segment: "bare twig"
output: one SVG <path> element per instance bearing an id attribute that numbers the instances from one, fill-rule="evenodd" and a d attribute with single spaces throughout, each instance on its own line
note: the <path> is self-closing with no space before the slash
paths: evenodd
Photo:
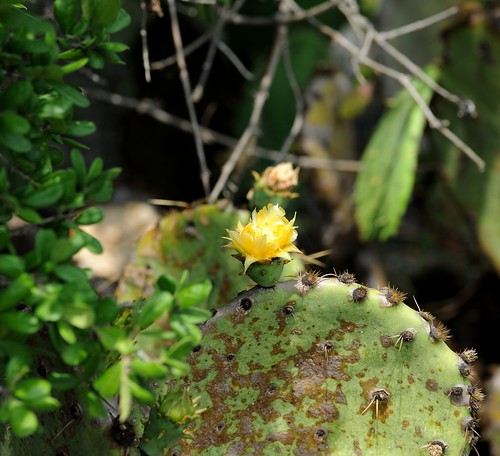
<path id="1" fill-rule="evenodd" d="M 389 40 L 423 29 L 435 24 L 455 15 L 459 12 L 459 8 L 457 6 L 453 6 L 445 10 L 421 20 L 419 20 L 401 27 L 396 28 L 388 31 L 380 31 L 379 34 L 381 38 L 385 40 Z"/>
<path id="2" fill-rule="evenodd" d="M 210 40 L 211 34 L 211 30 L 201 35 L 184 48 L 183 51 L 185 57 L 187 56 L 199 48 L 208 41 Z M 177 62 L 176 57 L 176 53 L 164 59 L 157 61 L 151 63 L 151 70 L 161 70 L 173 65 Z"/>
<path id="3" fill-rule="evenodd" d="M 142 47 L 142 57 L 144 70 L 145 74 L 145 78 L 146 82 L 151 83 L 151 78 L 150 65 L 149 54 L 147 38 L 147 18 L 148 14 L 146 2 L 145 0 L 141 0 L 140 4 L 142 17 L 141 18 L 141 23 L 140 32 Z"/>
<path id="4" fill-rule="evenodd" d="M 307 10 L 296 11 L 292 14 L 288 14 L 284 15 L 280 13 L 273 16 L 255 17 L 244 16 L 237 14 L 231 15 L 228 21 L 235 24 L 254 26 L 284 24 L 303 21 L 309 18 L 317 16 L 331 9 L 338 4 L 339 0 L 326 0 L 326 1 L 318 5 Z"/>
<path id="5" fill-rule="evenodd" d="M 163 110 L 157 106 L 150 100 L 145 99 L 139 100 L 114 93 L 110 93 L 104 90 L 98 89 L 86 89 L 85 92 L 91 99 L 107 102 L 117 106 L 133 110 L 142 115 L 147 115 L 159 122 L 179 129 L 187 133 L 192 134 L 193 128 L 189 121 L 176 116 Z M 360 168 L 360 162 L 351 160 L 323 159 L 305 156 L 301 157 L 291 155 L 286 158 L 292 162 L 298 164 L 303 168 L 331 169 L 343 172 L 358 172 Z M 235 138 L 215 131 L 206 127 L 200 126 L 201 139 L 208 144 L 216 143 L 228 148 L 233 149 L 237 146 L 238 142 Z M 281 155 L 280 151 L 267 149 L 262 147 L 256 146 L 254 150 L 249 152 L 254 156 L 276 162 L 280 160 Z"/>
<path id="6" fill-rule="evenodd" d="M 179 68 L 181 81 L 187 105 L 189 116 L 193 129 L 193 133 L 198 159 L 200 166 L 200 176 L 205 194 L 210 195 L 210 172 L 208 168 L 204 151 L 203 145 L 200 134 L 200 129 L 196 113 L 193 102 L 191 98 L 191 87 L 185 59 L 176 8 L 175 0 L 168 0 L 171 23 L 171 27 L 174 44 L 176 49 L 177 63 Z"/>
<path id="7" fill-rule="evenodd" d="M 281 56 L 286 35 L 286 28 L 284 24 L 277 27 L 276 35 L 267 67 L 265 73 L 260 81 L 260 85 L 255 97 L 252 111 L 249 122 L 238 143 L 225 163 L 222 168 L 221 173 L 208 199 L 209 202 L 214 202 L 219 196 L 242 154 L 245 150 L 253 138 L 258 134 L 258 130 L 263 108 L 268 97 L 269 91 L 276 69 L 280 56 Z"/>
<path id="8" fill-rule="evenodd" d="M 221 41 L 218 45 L 219 49 L 228 59 L 233 65 L 240 74 L 244 78 L 250 81 L 254 80 L 255 76 L 247 69 L 235 53 L 231 50 L 227 44 Z"/>

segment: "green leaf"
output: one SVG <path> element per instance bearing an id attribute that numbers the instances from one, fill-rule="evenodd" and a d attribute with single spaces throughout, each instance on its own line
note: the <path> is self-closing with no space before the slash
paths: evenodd
<path id="1" fill-rule="evenodd" d="M 40 399 L 47 396 L 51 394 L 51 384 L 47 380 L 39 378 L 29 378 L 21 381 L 16 387 L 13 393 L 15 397 L 29 405 L 29 403 Z"/>
<path id="2" fill-rule="evenodd" d="M 115 350 L 122 354 L 129 354 L 133 349 L 132 341 L 127 338 L 127 335 L 124 329 L 119 327 L 113 326 L 114 327 L 95 328 L 95 330 L 104 347 L 109 350 Z"/>
<path id="3" fill-rule="evenodd" d="M 131 368 L 134 373 L 139 376 L 148 379 L 165 378 L 167 374 L 167 369 L 164 365 L 160 364 L 156 361 L 148 361 L 136 358 L 134 358 L 131 363 Z"/>
<path id="4" fill-rule="evenodd" d="M 149 326 L 172 307 L 173 301 L 173 297 L 171 293 L 167 292 L 156 292 L 149 298 L 145 302 L 138 312 L 137 323 L 140 328 L 143 329 Z"/>
<path id="5" fill-rule="evenodd" d="M 91 185 L 89 185 L 87 195 L 88 199 L 95 202 L 102 203 L 107 202 L 111 198 L 113 191 L 113 185 L 112 183 L 113 179 L 117 177 L 120 172 L 120 168 L 112 168 L 103 173 L 91 181 L 89 176 L 89 182 L 91 182 Z"/>
<path id="6" fill-rule="evenodd" d="M 7 313 L 3 313 L 0 320 L 0 327 L 5 327 L 11 329 L 11 330 L 21 334 L 34 334 L 41 329 L 42 324 L 36 316 L 32 314 L 24 312 L 11 312 Z"/>
<path id="7" fill-rule="evenodd" d="M 12 426 L 12 429 L 15 435 L 20 438 L 27 437 L 32 434 L 37 430 L 38 426 L 38 421 L 37 417 L 35 413 L 24 406 L 20 404 L 10 411 L 10 422 Z"/>
<path id="8" fill-rule="evenodd" d="M 22 208 L 16 211 L 16 215 L 23 220 L 29 223 L 36 224 L 41 224 L 43 221 L 43 219 L 37 211 L 33 209 L 29 208 Z"/>
<path id="9" fill-rule="evenodd" d="M 116 52 L 122 52 L 129 49 L 130 48 L 126 45 L 122 43 L 118 42 L 109 42 L 101 44 L 101 48 L 107 51 Z"/>
<path id="10" fill-rule="evenodd" d="M 76 282 L 80 282 L 80 283 L 84 282 L 88 280 L 87 273 L 82 269 L 76 266 L 69 264 L 62 264 L 54 267 L 53 273 L 62 280 L 69 283 Z"/>
<path id="11" fill-rule="evenodd" d="M 36 189 L 25 197 L 22 202 L 26 205 L 33 208 L 44 208 L 55 204 L 60 199 L 64 192 L 64 188 L 61 184 L 56 182 L 40 188 Z"/>
<path id="12" fill-rule="evenodd" d="M 94 7 L 92 12 L 92 16 L 91 20 L 93 24 L 98 26 L 105 27 L 109 26 L 114 23 L 116 19 L 121 8 L 120 0 L 94 0 Z"/>
<path id="13" fill-rule="evenodd" d="M 71 163 L 74 170 L 76 174 L 77 180 L 79 187 L 84 187 L 86 180 L 86 166 L 85 161 L 81 152 L 77 149 L 73 148 L 70 152 Z"/>
<path id="14" fill-rule="evenodd" d="M 61 356 L 64 362 L 68 365 L 72 366 L 76 366 L 80 364 L 88 357 L 88 353 L 86 349 L 85 345 L 83 341 L 79 341 L 74 344 L 65 346 L 61 351 Z"/>
<path id="15" fill-rule="evenodd" d="M 426 122 L 424 114 L 407 91 L 403 90 L 396 98 L 390 110 L 385 113 L 364 152 L 362 159 L 362 168 L 357 178 L 355 188 L 355 216 L 363 239 L 375 239 L 384 240 L 396 234 L 408 204 L 414 184 L 419 146 Z M 419 81 L 414 83 L 423 98 L 428 104 L 433 92 L 428 86 Z M 428 75 L 435 80 L 440 70 L 435 66 L 430 66 L 427 71 Z"/>
<path id="16" fill-rule="evenodd" d="M 57 327 L 59 334 L 64 341 L 71 345 L 76 343 L 77 341 L 77 336 L 71 325 L 64 321 L 58 321 L 57 323 Z"/>
<path id="17" fill-rule="evenodd" d="M 89 100 L 82 93 L 80 89 L 74 86 L 66 84 L 54 84 L 54 88 L 58 93 L 78 107 L 82 107 L 84 108 L 89 106 L 90 104 Z"/>
<path id="18" fill-rule="evenodd" d="M 209 279 L 205 279 L 193 283 L 179 290 L 176 296 L 177 302 L 180 308 L 187 308 L 200 303 L 207 299 L 212 289 L 212 284 Z"/>
<path id="19" fill-rule="evenodd" d="M 25 264 L 24 260 L 20 257 L 16 255 L 0 254 L 0 275 L 3 275 L 9 278 L 14 278 L 20 275 L 25 269 Z"/>
<path id="20" fill-rule="evenodd" d="M 166 291 L 171 293 L 174 294 L 177 286 L 177 282 L 176 282 L 175 278 L 169 275 L 163 275 L 158 278 L 157 283 L 156 285 L 158 289 L 162 291 Z"/>
<path id="21" fill-rule="evenodd" d="M 76 301 L 71 303 L 67 303 L 64 307 L 63 316 L 68 323 L 77 328 L 82 329 L 86 329 L 93 325 L 95 321 L 95 314 L 93 308 L 88 304 L 82 301 Z"/>
<path id="22" fill-rule="evenodd" d="M 54 5 L 54 12 L 56 19 L 60 26 L 62 31 L 66 34 L 70 32 L 76 21 L 79 8 L 77 0 L 55 0 Z"/>
<path id="23" fill-rule="evenodd" d="M 78 237 L 79 241 L 92 252 L 96 254 L 99 254 L 103 252 L 103 248 L 100 242 L 96 238 L 82 230 L 78 229 L 76 232 L 75 238 Z"/>
<path id="24" fill-rule="evenodd" d="M 78 70 L 85 66 L 89 61 L 90 60 L 86 57 L 67 64 L 61 67 L 64 74 L 66 74 L 77 71 Z"/>
<path id="25" fill-rule="evenodd" d="M 21 354 L 17 353 L 8 361 L 6 369 L 6 384 L 8 388 L 13 389 L 16 383 L 22 378 L 30 371 L 30 365 L 31 363 L 29 357 L 25 356 Z"/>
<path id="26" fill-rule="evenodd" d="M 61 317 L 63 312 L 63 308 L 62 304 L 58 301 L 59 295 L 59 286 L 52 293 L 48 293 L 45 297 L 43 301 L 35 308 L 35 315 L 40 319 L 44 321 L 58 321 Z"/>
<path id="27" fill-rule="evenodd" d="M 116 300 L 111 297 L 106 297 L 100 301 L 96 307 L 95 311 L 96 315 L 96 324 L 100 324 L 100 325 L 112 322 L 117 317 L 120 312 L 120 308 L 116 302 Z"/>
<path id="28" fill-rule="evenodd" d="M 51 396 L 46 396 L 34 401 L 29 402 L 29 406 L 30 408 L 39 412 L 48 412 L 53 411 L 59 408 L 61 404 L 58 400 Z"/>
<path id="29" fill-rule="evenodd" d="M 150 403 L 154 402 L 155 398 L 154 394 L 150 391 L 144 388 L 137 383 L 130 379 L 129 380 L 129 385 L 132 396 L 140 402 L 143 403 Z"/>
<path id="30" fill-rule="evenodd" d="M 59 54 L 59 58 L 63 60 L 73 60 L 79 58 L 83 55 L 83 50 L 81 49 L 69 49 Z"/>
<path id="31" fill-rule="evenodd" d="M 12 150 L 16 152 L 24 153 L 25 152 L 29 152 L 32 148 L 32 144 L 30 140 L 24 136 L 19 134 L 8 132 L 3 132 L 0 136 L 0 141 L 6 146 Z"/>
<path id="32" fill-rule="evenodd" d="M 204 322 L 212 316 L 212 313 L 207 309 L 199 307 L 193 306 L 193 307 L 182 309 L 182 314 L 175 314 L 172 318 L 178 318 L 185 322 L 192 324 L 198 324 Z"/>
<path id="33" fill-rule="evenodd" d="M 0 130 L 7 131 L 11 132 L 11 133 L 23 135 L 29 132 L 31 127 L 30 123 L 26 118 L 16 114 L 12 112 L 5 111 L 0 113 Z"/>
<path id="34" fill-rule="evenodd" d="M 50 260 L 56 263 L 62 263 L 69 260 L 84 246 L 84 242 L 82 238 L 76 235 L 70 239 L 60 238 L 55 241 L 52 247 L 50 256 Z"/>
<path id="35" fill-rule="evenodd" d="M 69 124 L 66 129 L 65 134 L 79 137 L 89 135 L 95 132 L 96 128 L 94 123 L 90 121 L 74 121 Z"/>
<path id="36" fill-rule="evenodd" d="M 122 8 L 121 8 L 118 13 L 116 18 L 114 22 L 107 27 L 107 29 L 108 33 L 112 34 L 117 32 L 120 31 L 128 26 L 131 22 L 131 18 L 129 14 Z"/>
<path id="37" fill-rule="evenodd" d="M 102 174 L 103 170 L 103 160 L 99 157 L 95 159 L 94 159 L 89 168 L 88 173 L 88 181 L 92 181 Z"/>
<path id="38" fill-rule="evenodd" d="M 98 207 L 89 207 L 79 214 L 75 220 L 75 223 L 82 225 L 89 225 L 99 223 L 104 217 L 104 213 L 102 208 Z"/>
<path id="39" fill-rule="evenodd" d="M 31 290 L 35 285 L 34 280 L 32 276 L 26 273 L 22 273 L 12 282 L 3 290 L 0 293 L 0 312 L 11 308 L 17 305 L 21 301 L 29 295 Z"/>
<path id="40" fill-rule="evenodd" d="M 110 398 L 117 394 L 120 388 L 120 380 L 122 373 L 122 369 L 123 367 L 122 362 L 118 362 L 109 368 L 96 379 L 93 384 L 94 387 L 100 395 L 106 398 Z"/>

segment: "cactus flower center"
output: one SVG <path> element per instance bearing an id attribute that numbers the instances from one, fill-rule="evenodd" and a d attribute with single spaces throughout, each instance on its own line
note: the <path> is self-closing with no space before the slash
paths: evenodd
<path id="1" fill-rule="evenodd" d="M 248 224 L 244 226 L 239 221 L 236 230 L 228 230 L 229 237 L 225 238 L 232 241 L 224 247 L 232 248 L 238 252 L 238 256 L 243 259 L 245 272 L 254 262 L 267 263 L 271 262 L 273 258 L 282 258 L 286 260 L 290 260 L 290 252 L 301 252 L 294 244 L 297 237 L 297 232 L 294 226 L 295 215 L 291 221 L 286 218 L 284 209 L 278 205 L 274 205 L 270 203 L 258 212 L 255 209 Z"/>

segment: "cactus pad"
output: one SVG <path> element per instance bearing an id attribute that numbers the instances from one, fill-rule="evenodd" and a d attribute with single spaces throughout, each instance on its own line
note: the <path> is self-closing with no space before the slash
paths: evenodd
<path id="1" fill-rule="evenodd" d="M 375 290 L 354 283 L 352 276 L 343 274 L 335 278 L 321 278 L 313 274 L 301 273 L 296 280 L 279 283 L 273 288 L 254 287 L 219 309 L 203 326 L 204 336 L 200 348 L 187 357 L 193 370 L 185 382 L 194 396 L 201 396 L 200 406 L 208 409 L 188 427 L 188 436 L 170 450 L 170 455 L 221 454 L 270 454 L 322 455 L 339 454 L 370 455 L 467 454 L 474 441 L 477 409 L 482 394 L 470 383 L 470 370 L 463 359 L 446 345 L 447 330 L 429 314 L 413 310 L 403 303 L 404 294 L 390 288 Z"/>

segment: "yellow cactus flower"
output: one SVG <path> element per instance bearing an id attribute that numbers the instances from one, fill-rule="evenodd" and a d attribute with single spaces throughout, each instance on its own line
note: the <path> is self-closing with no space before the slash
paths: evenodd
<path id="1" fill-rule="evenodd" d="M 271 262 L 275 258 L 282 258 L 286 260 L 290 260 L 290 252 L 300 252 L 300 250 L 293 244 L 297 237 L 297 232 L 294 226 L 295 216 L 290 221 L 286 218 L 284 209 L 278 205 L 274 205 L 270 203 L 258 212 L 255 209 L 248 224 L 244 226 L 239 221 L 236 230 L 227 230 L 229 237 L 225 238 L 232 241 L 224 247 L 232 248 L 238 252 L 236 256 L 244 261 L 244 269 L 245 273 L 252 264 L 257 262 L 266 264 Z"/>

